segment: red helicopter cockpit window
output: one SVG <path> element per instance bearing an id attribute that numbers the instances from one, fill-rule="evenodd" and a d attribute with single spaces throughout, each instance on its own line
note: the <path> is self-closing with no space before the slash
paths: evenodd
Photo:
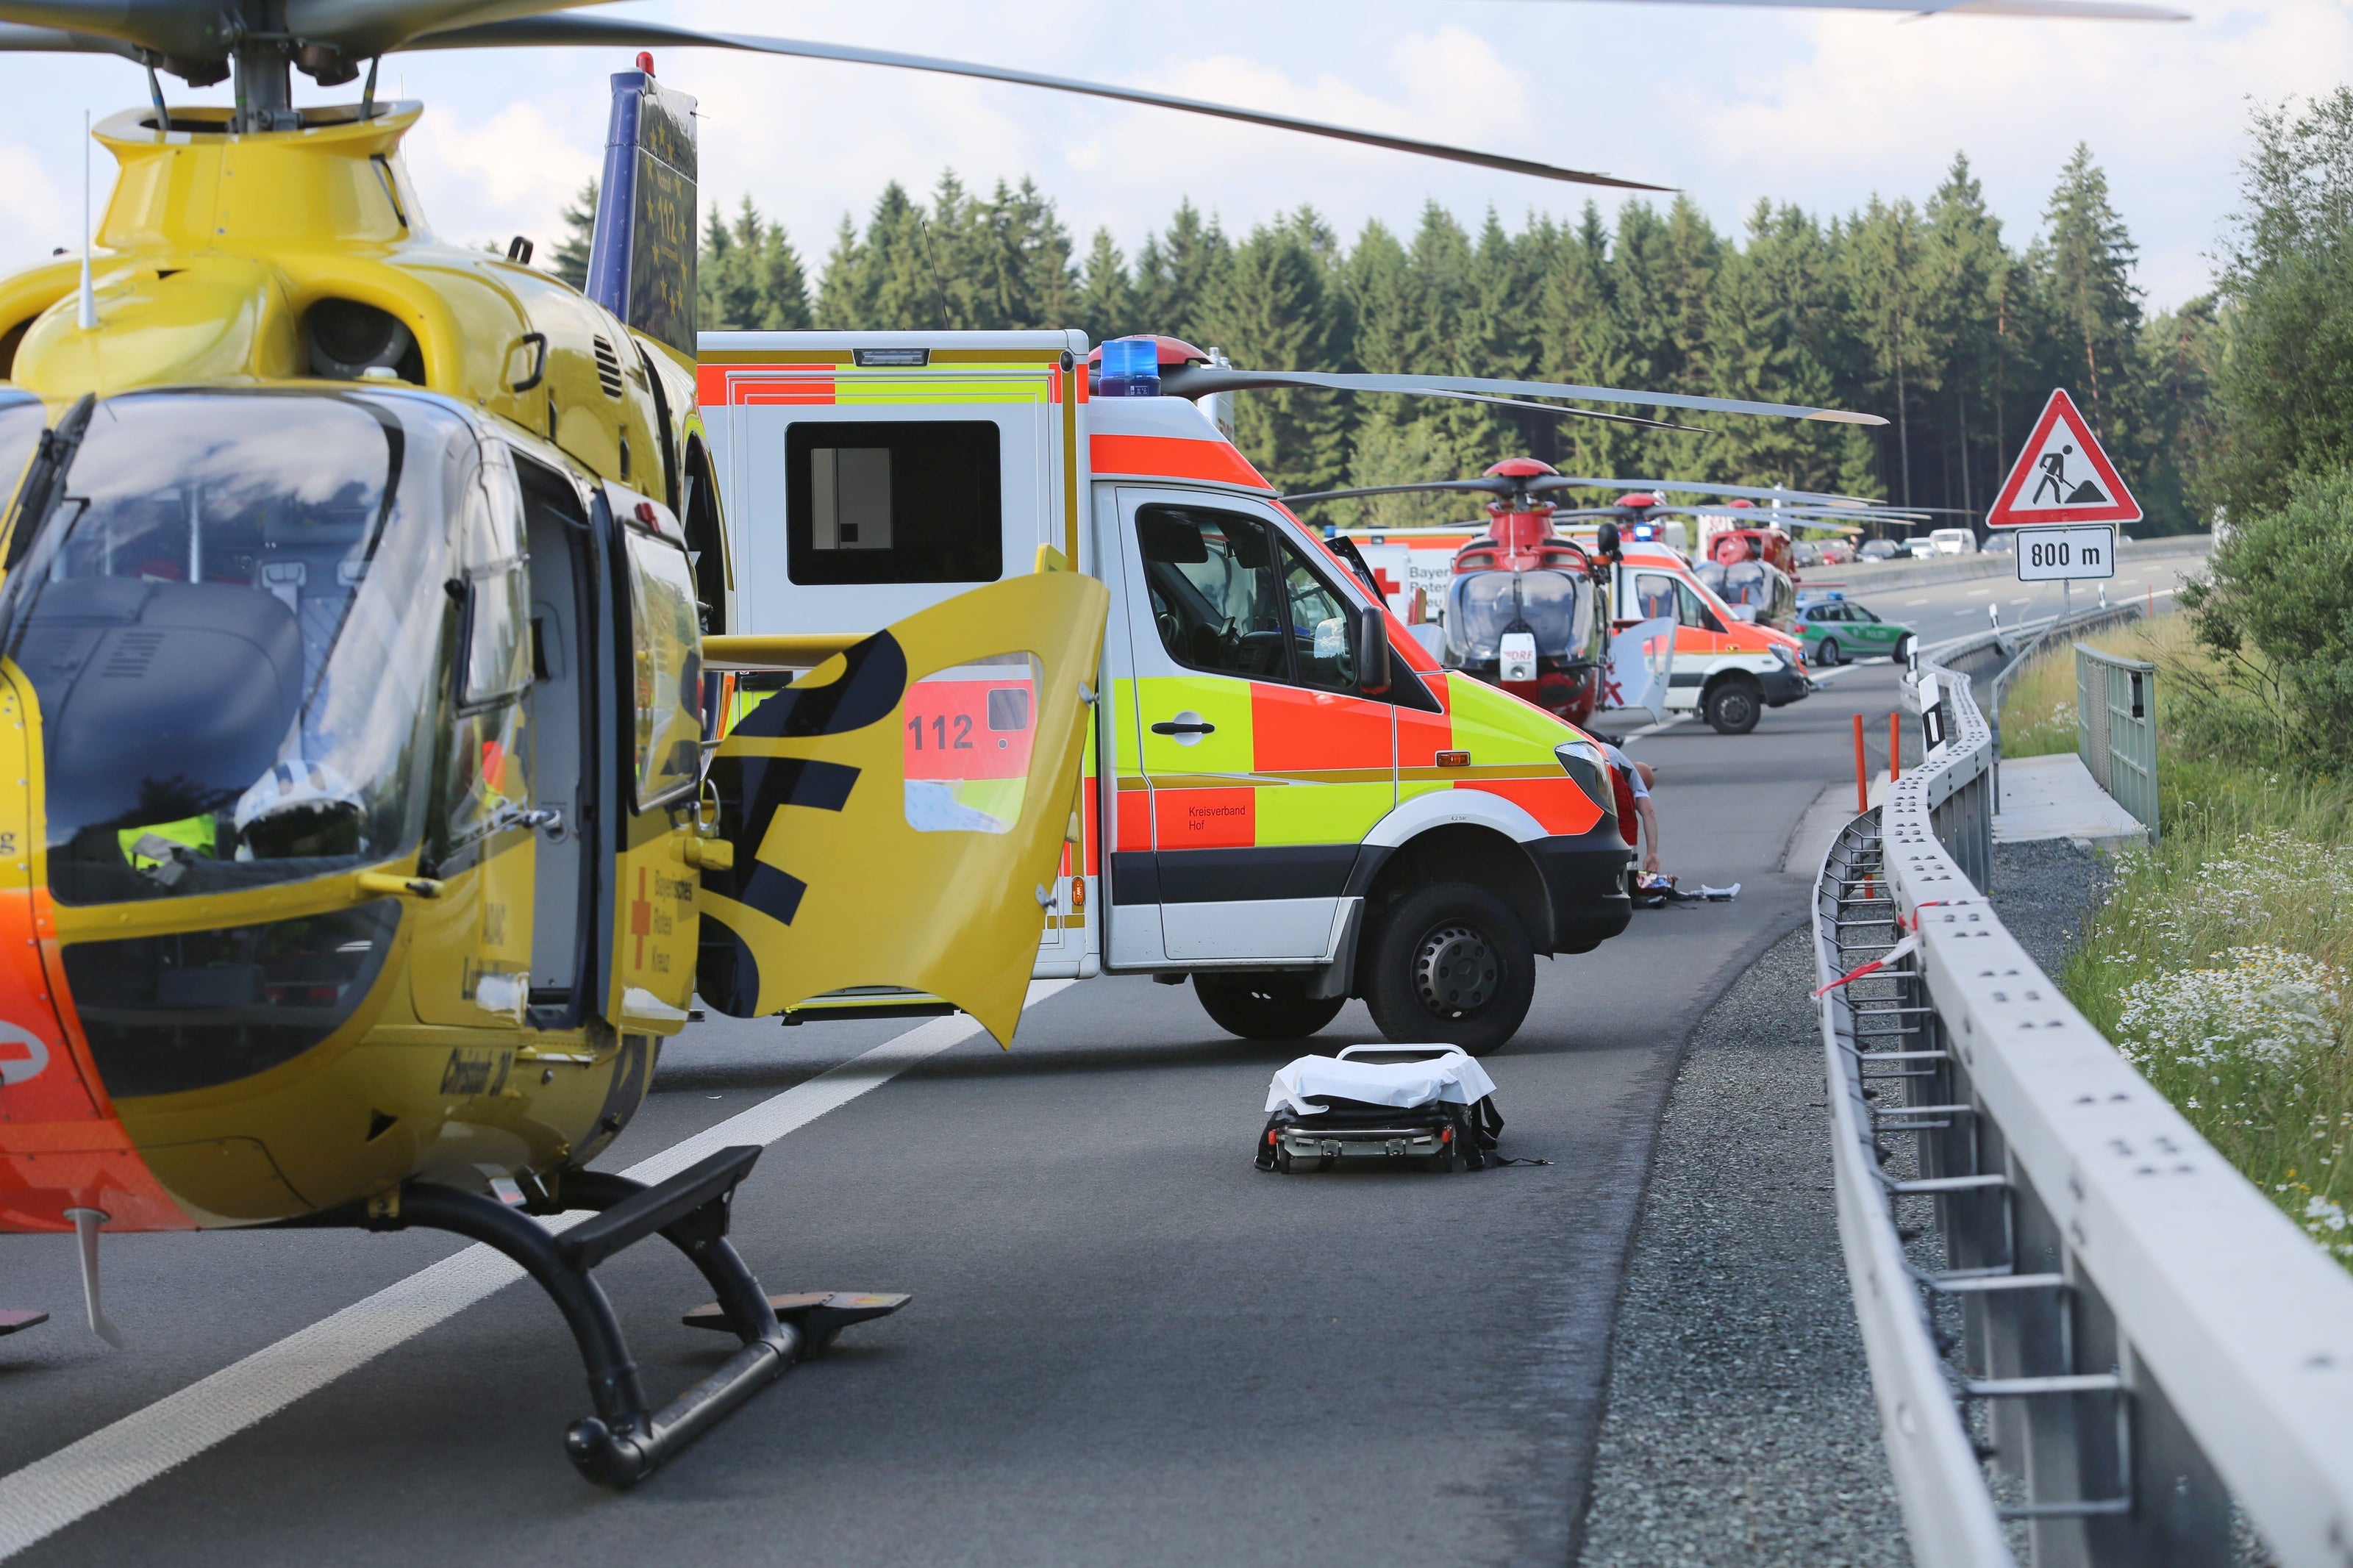
<path id="1" fill-rule="evenodd" d="M 431 784 L 433 737 L 455 692 L 443 639 L 458 611 L 445 587 L 457 574 L 450 535 L 480 486 L 480 442 L 461 415 L 415 395 L 251 392 L 129 394 L 100 404 L 25 560 L 0 596 L 0 639 L 35 687 L 42 731 L 50 883 L 58 899 L 76 904 L 199 895 L 348 870 L 406 853 L 418 844 Z"/>
<path id="2" fill-rule="evenodd" d="M 1794 613 L 1794 588 L 1787 575 L 1766 563 L 1743 561 L 1727 563 L 1709 561 L 1694 564 L 1693 575 L 1727 605 L 1751 608 L 1757 619 L 1772 621 Z"/>
<path id="3" fill-rule="evenodd" d="M 1450 588 L 1445 616 L 1448 662 L 1461 668 L 1498 659 L 1502 636 L 1518 628 L 1533 633 L 1539 658 L 1575 664 L 1596 658 L 1598 628 L 1593 613 L 1593 586 L 1588 577 L 1554 570 L 1539 569 L 1516 572 L 1497 571 L 1468 573 L 1456 576 Z"/>

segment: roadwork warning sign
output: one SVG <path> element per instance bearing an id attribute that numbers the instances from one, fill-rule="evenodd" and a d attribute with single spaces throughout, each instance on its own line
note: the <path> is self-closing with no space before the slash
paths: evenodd
<path id="1" fill-rule="evenodd" d="M 1987 518 L 1989 528 L 2012 528 L 2036 525 L 2136 522 L 2143 513 L 2065 390 L 2053 390 Z"/>

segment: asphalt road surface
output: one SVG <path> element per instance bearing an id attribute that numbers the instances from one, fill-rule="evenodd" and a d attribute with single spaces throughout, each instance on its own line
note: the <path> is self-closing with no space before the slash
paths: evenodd
<path id="1" fill-rule="evenodd" d="M 1575 1550 L 1617 1295 L 1662 1103 L 1686 1034 L 1740 970 L 1796 922 L 1809 879 L 1777 870 L 1794 826 L 1824 787 L 1851 775 L 1850 714 L 1883 737 L 1894 681 L 1885 663 L 1853 667 L 1742 738 L 1686 722 L 1631 742 L 1658 767 L 1669 868 L 1691 882 L 1742 883 L 1736 903 L 1650 911 L 1598 952 L 1542 964 L 1534 1011 L 1517 1040 L 1492 1059 L 1510 1153 L 1555 1162 L 1470 1173 L 1261 1174 L 1250 1162 L 1269 1074 L 1296 1050 L 1223 1037 L 1183 989 L 1131 979 L 1086 981 L 1036 1001 L 1009 1054 L 981 1038 L 856 1060 L 897 1036 L 936 1046 L 959 1024 L 694 1025 L 665 1051 L 649 1103 L 604 1164 L 621 1169 L 742 1112 L 765 1117 L 774 1141 L 735 1203 L 735 1238 L 767 1288 L 913 1290 L 913 1305 L 786 1377 L 628 1495 L 600 1492 L 572 1472 L 559 1439 L 587 1405 L 574 1349 L 552 1306 L 529 1286 L 456 1288 L 458 1244 L 426 1234 L 262 1233 L 107 1238 L 106 1305 L 130 1348 L 110 1351 L 84 1330 L 69 1239 L 0 1238 L 0 1306 L 48 1308 L 53 1321 L 0 1343 L 0 1545 L 28 1563 L 601 1563 L 717 1561 L 966 1563 L 1564 1563 Z M 704 1293 L 674 1253 L 654 1243 L 601 1270 L 657 1400 L 710 1370 L 724 1345 L 675 1322 Z M 1377 1037 L 1355 1004 L 1317 1041 L 1320 1049 Z M 1900 596 L 1977 603 L 1968 585 Z"/>
<path id="2" fill-rule="evenodd" d="M 2003 627 L 2057 615 L 2066 598 L 2062 584 L 2017 582 L 2013 568 L 2011 575 L 1911 587 L 1894 587 L 1853 593 L 1852 596 L 1884 619 L 1910 626 L 1928 645 L 1989 629 L 1989 605 L 1998 607 Z M 2137 599 L 2152 600 L 2160 610 L 2183 580 L 2204 567 L 2202 553 L 2120 559 L 2116 576 L 2104 584 L 2110 604 Z M 1830 587 L 1839 582 L 1839 568 L 1820 566 L 1804 572 L 1802 588 Z M 2073 584 L 2073 604 L 2078 611 L 2096 605 L 2101 584 L 2084 582 Z"/>

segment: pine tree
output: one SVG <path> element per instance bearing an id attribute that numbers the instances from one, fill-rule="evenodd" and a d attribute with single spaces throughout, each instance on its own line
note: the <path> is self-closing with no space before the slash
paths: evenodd
<path id="1" fill-rule="evenodd" d="M 1140 331 L 1175 336 L 1191 341 L 1199 337 L 1198 315 L 1208 294 L 1219 283 L 1232 249 L 1214 218 L 1206 221 L 1188 200 L 1182 202 L 1163 235 L 1148 236 L 1138 256 L 1134 285 Z"/>
<path id="2" fill-rule="evenodd" d="M 1315 242 L 1319 222 L 1305 209 L 1279 223 L 1257 227 L 1231 254 L 1198 307 L 1195 321 L 1206 338 L 1250 364 L 1281 369 L 1330 368 L 1336 295 Z M 1346 471 L 1345 418 L 1335 395 L 1302 388 L 1248 392 L 1237 396 L 1235 419 L 1238 443 L 1279 490 L 1321 489 L 1339 486 Z"/>
<path id="3" fill-rule="evenodd" d="M 1134 332 L 1137 317 L 1136 293 L 1130 280 L 1124 258 L 1108 228 L 1097 227 L 1082 273 L 1076 301 L 1077 321 L 1096 342 Z"/>
<path id="4" fill-rule="evenodd" d="M 598 183 L 593 178 L 585 184 L 560 215 L 566 235 L 552 255 L 550 266 L 554 274 L 576 289 L 585 291 L 598 196 Z"/>
<path id="5" fill-rule="evenodd" d="M 2094 163 L 2088 144 L 2080 143 L 2063 172 L 2045 213 L 2046 233 L 2035 252 L 2052 321 L 2062 330 L 2052 342 L 2052 369 L 2061 384 L 2077 385 L 2084 395 L 2084 411 L 2101 437 L 2130 443 L 2140 434 L 2133 426 L 2139 408 L 2137 345 L 2142 325 L 2140 292 L 2130 279 L 2137 249 L 2110 203 L 2105 174 Z"/>

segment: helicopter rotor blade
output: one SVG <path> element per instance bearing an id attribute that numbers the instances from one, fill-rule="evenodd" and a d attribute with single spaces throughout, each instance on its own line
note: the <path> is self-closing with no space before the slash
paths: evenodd
<path id="1" fill-rule="evenodd" d="M 1913 20 L 1924 20 L 1939 16 L 1961 16 L 2178 22 L 2193 20 L 2189 14 L 2134 0 L 1675 0 L 1682 4 L 1904 12 Z"/>
<path id="2" fill-rule="evenodd" d="M 1503 497 L 1514 493 L 1518 487 L 1514 480 L 1501 476 L 1463 479 L 1413 482 L 1397 485 L 1356 488 L 1285 495 L 1280 498 L 1286 504 L 1307 504 L 1381 495 L 1412 493 L 1478 493 Z"/>
<path id="3" fill-rule="evenodd" d="M 1160 376 L 1163 394 L 1191 398 L 1221 392 L 1281 387 L 1301 387 L 1336 391 L 1411 393 L 1467 393 L 1568 399 L 1875 426 L 1888 423 L 1883 416 L 1803 405 L 1540 382 L 1468 377 L 1400 375 L 1254 370 L 1198 364 L 1163 367 Z"/>
<path id="4" fill-rule="evenodd" d="M 15 23 L 0 23 L 0 52 L 85 53 L 110 53 L 137 61 L 141 53 L 135 45 L 95 34 Z"/>
<path id="5" fill-rule="evenodd" d="M 1881 500 L 1831 492 L 1818 492 L 1786 487 L 1764 487 L 1646 479 L 1630 479 L 1547 475 L 1532 481 L 1533 487 L 1544 489 L 1618 489 L 1623 492 L 1658 491 L 1721 495 L 1760 500 L 1809 502 L 1840 507 L 1883 505 Z"/>
<path id="6" fill-rule="evenodd" d="M 659 22 L 569 16 L 535 16 L 451 26 L 408 39 L 391 47 L 419 49 L 566 45 L 704 47 L 962 76 L 1174 110 L 1562 182 L 1630 190 L 1666 191 L 1666 187 L 1528 160 L 1143 89 L 971 62 L 821 42 L 755 35 L 708 32 Z M 1480 386 L 1460 389 L 1473 391 L 1509 390 Z"/>
<path id="7" fill-rule="evenodd" d="M 1621 414 L 1477 394 L 1429 389 L 1414 395 L 1495 405 L 1556 416 L 1593 419 L 1659 430 L 1715 436 L 1722 433 L 1711 427 L 1691 426 Z"/>

